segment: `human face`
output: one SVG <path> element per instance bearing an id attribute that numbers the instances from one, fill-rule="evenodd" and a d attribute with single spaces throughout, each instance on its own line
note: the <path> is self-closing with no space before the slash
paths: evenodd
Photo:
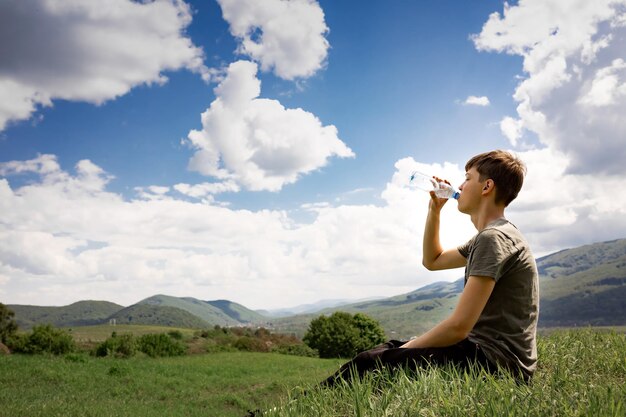
<path id="1" fill-rule="evenodd" d="M 480 206 L 480 203 L 485 181 L 480 181 L 480 175 L 476 169 L 473 167 L 466 172 L 464 181 L 459 188 L 460 194 L 458 201 L 458 208 L 462 213 L 471 214 Z"/>

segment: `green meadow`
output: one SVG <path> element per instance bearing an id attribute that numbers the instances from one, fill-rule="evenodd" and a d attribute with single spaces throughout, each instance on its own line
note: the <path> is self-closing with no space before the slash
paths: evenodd
<path id="1" fill-rule="evenodd" d="M 350 386 L 344 385 L 331 390 L 319 390 L 315 384 L 336 369 L 344 361 L 299 357 L 268 353 L 227 352 L 156 359 L 140 355 L 128 359 L 96 358 L 81 352 L 64 356 L 12 355 L 0 357 L 0 417 L 107 416 L 244 416 L 249 409 L 265 410 L 264 415 L 279 416 L 605 416 L 626 416 L 626 335 L 621 331 L 584 329 L 580 330 L 556 330 L 539 336 L 540 365 L 531 385 L 521 385 L 505 375 L 495 377 L 474 371 L 460 374 L 453 369 L 426 369 L 415 375 L 378 373 Z"/>

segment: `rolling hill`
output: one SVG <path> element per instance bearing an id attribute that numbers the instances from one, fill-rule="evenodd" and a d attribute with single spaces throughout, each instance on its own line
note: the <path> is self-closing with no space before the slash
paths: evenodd
<path id="1" fill-rule="evenodd" d="M 109 317 L 125 307 L 105 301 L 80 301 L 64 307 L 48 307 L 24 305 L 7 305 L 15 314 L 15 318 L 16 322 L 20 328 L 30 328 L 35 325 L 40 324 L 51 324 L 57 327 L 62 327 L 81 326 L 99 324 L 108 321 Z"/>
<path id="2" fill-rule="evenodd" d="M 117 324 L 135 324 L 176 327 L 183 328 L 207 328 L 210 324 L 197 316 L 179 308 L 168 306 L 158 306 L 146 304 L 135 304 L 119 311 L 109 317 L 107 321 L 114 318 Z"/>

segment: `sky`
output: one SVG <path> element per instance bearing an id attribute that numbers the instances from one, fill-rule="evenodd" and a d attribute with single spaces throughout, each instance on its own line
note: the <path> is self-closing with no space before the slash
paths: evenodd
<path id="1" fill-rule="evenodd" d="M 157 0 L 153 1 L 3 0 L 0 4 L 0 303 L 62 306 L 81 300 L 105 300 L 127 306 L 156 294 L 211 300 L 227 299 L 254 309 L 276 309 L 331 299 L 359 299 L 398 295 L 437 281 L 462 278 L 463 270 L 428 272 L 421 264 L 422 236 L 429 196 L 407 184 L 414 169 L 461 184 L 466 160 L 476 154 L 497 148 L 511 151 L 526 163 L 528 171 L 520 196 L 507 208 L 507 218 L 521 229 L 537 257 L 576 246 L 626 237 L 626 82 L 626 0 L 413 1 L 301 0 Z M 465 242 L 477 231 L 451 200 L 443 209 L 441 231 L 442 245 L 453 248 Z"/>

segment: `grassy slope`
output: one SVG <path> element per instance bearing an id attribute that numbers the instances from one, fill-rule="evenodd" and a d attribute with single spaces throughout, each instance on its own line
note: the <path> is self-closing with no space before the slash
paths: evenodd
<path id="1" fill-rule="evenodd" d="M 474 372 L 460 374 L 452 369 L 430 369 L 418 373 L 419 383 L 415 383 L 415 377 L 402 373 L 393 377 L 383 374 L 374 377 L 370 376 L 360 383 L 333 390 L 314 390 L 305 397 L 291 402 L 284 400 L 273 416 L 386 416 L 589 416 L 623 417 L 626 413 L 626 335 L 585 330 L 581 331 L 559 331 L 539 340 L 540 363 L 533 381 L 530 385 L 518 384 L 510 377 L 494 377 Z"/>
<path id="2" fill-rule="evenodd" d="M 78 355 L 59 357 L 13 355 L 0 358 L 0 417 L 146 416 L 243 416 L 247 409 L 283 407 L 269 415 L 306 417 L 355 416 L 502 416 L 625 416 L 626 409 L 626 335 L 604 331 L 581 330 L 577 331 L 555 331 L 539 339 L 540 365 L 531 386 L 519 386 L 507 377 L 497 379 L 472 374 L 457 376 L 448 370 L 428 370 L 419 375 L 419 383 L 403 374 L 391 378 L 390 383 L 370 378 L 349 388 L 319 391 L 310 388 L 337 368 L 341 361 L 294 357 L 275 354 L 249 353 L 225 353 L 162 359 L 139 357 L 128 359 L 96 358 Z M 309 390 L 309 394 L 294 401 L 288 399 L 301 391 L 301 387 Z"/>
<path id="3" fill-rule="evenodd" d="M 59 307 L 45 307 L 25 305 L 7 305 L 16 315 L 16 321 L 21 329 L 29 329 L 35 324 L 43 324 L 47 323 L 56 326 L 75 326 L 99 324 L 107 321 L 108 317 L 124 308 L 125 307 L 105 301 L 80 301 L 67 306 Z"/>
<path id="4" fill-rule="evenodd" d="M 220 353 L 214 354 L 161 359 L 142 357 L 127 359 L 96 358 L 75 355 L 65 358 L 17 355 L 0 358 L 0 372 L 2 383 L 0 394 L 0 417 L 90 417 L 137 417 L 242 416 L 248 408 L 264 407 L 279 401 L 289 388 L 320 380 L 338 365 L 339 361 L 261 353 Z"/>
<path id="5" fill-rule="evenodd" d="M 228 300 L 214 300 L 212 301 L 206 301 L 206 303 L 219 309 L 235 320 L 241 323 L 260 323 L 265 322 L 269 319 L 259 313 L 249 309 L 242 305 Z"/>
<path id="6" fill-rule="evenodd" d="M 117 324 L 134 324 L 181 327 L 192 328 L 205 328 L 209 326 L 207 322 L 196 316 L 184 310 L 175 307 L 167 306 L 160 306 L 141 304 L 135 304 L 120 311 L 111 316 L 117 321 Z"/>
<path id="7" fill-rule="evenodd" d="M 234 326 L 239 323 L 221 310 L 203 301 L 190 297 L 182 298 L 164 295 L 155 295 L 139 302 L 135 305 L 148 305 L 174 307 L 188 312 L 198 317 L 211 325 L 230 326 Z"/>
<path id="8" fill-rule="evenodd" d="M 110 337 L 114 331 L 119 335 L 129 333 L 135 336 L 141 336 L 145 334 L 167 333 L 174 330 L 181 332 L 185 336 L 193 336 L 195 330 L 187 328 L 178 328 L 167 326 L 135 325 L 123 325 L 118 324 L 114 326 L 109 324 L 102 325 L 86 326 L 75 327 L 67 329 L 73 337 L 75 341 L 79 343 L 88 342 L 101 342 Z"/>

